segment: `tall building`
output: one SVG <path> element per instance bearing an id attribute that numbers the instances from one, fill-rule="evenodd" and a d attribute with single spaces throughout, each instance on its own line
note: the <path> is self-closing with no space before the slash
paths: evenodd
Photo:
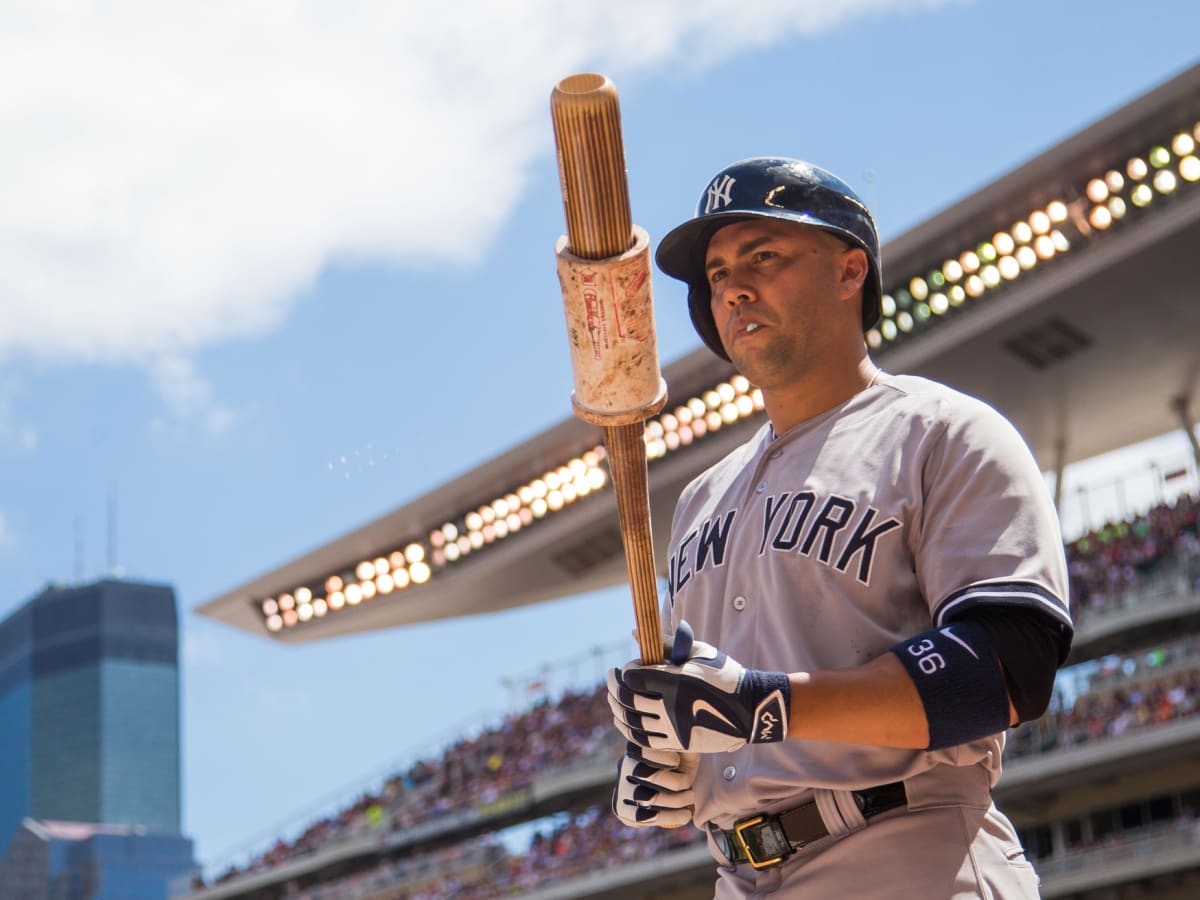
<path id="1" fill-rule="evenodd" d="M 55 822 L 26 819 L 10 843 L 6 861 L 0 868 L 0 897 L 9 900 L 160 900 L 186 888 L 193 866 L 191 841 L 178 835 L 147 834 L 143 829 L 130 826 Z"/>
<path id="2" fill-rule="evenodd" d="M 24 820 L 131 826 L 144 835 L 180 836 L 180 699 L 176 598 L 170 586 L 107 579 L 81 586 L 47 588 L 0 623 L 0 860 Z"/>

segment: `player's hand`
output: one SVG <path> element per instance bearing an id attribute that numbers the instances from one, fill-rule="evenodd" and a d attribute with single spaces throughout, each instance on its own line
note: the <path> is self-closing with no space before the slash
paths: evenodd
<path id="1" fill-rule="evenodd" d="M 748 669 L 708 643 L 693 640 L 690 626 L 682 621 L 668 650 L 671 663 L 647 666 L 635 661 L 608 672 L 608 699 L 617 729 L 632 743 L 649 749 L 701 753 L 733 751 L 749 743 L 776 742 L 786 738 L 790 703 L 790 684 L 786 673 Z"/>
<path id="2" fill-rule="evenodd" d="M 696 776 L 699 759 L 698 755 L 646 749 L 630 743 L 620 762 L 612 803 L 613 812 L 624 824 L 637 828 L 652 826 L 674 828 L 691 823 L 695 799 L 692 789 Z"/>

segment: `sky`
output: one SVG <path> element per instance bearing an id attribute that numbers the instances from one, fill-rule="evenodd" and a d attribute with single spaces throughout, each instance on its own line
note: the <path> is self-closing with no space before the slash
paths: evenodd
<path id="1" fill-rule="evenodd" d="M 210 869 L 351 800 L 362 786 L 527 700 L 515 686 L 541 673 L 590 681 L 636 652 L 628 591 L 599 592 L 514 611 L 288 647 L 197 616 L 193 607 L 391 510 L 570 416 L 572 380 L 552 246 L 564 228 L 548 106 L 559 79 L 583 70 L 606 73 L 619 88 L 633 219 L 655 239 L 689 216 L 702 187 L 728 162 L 759 154 L 806 157 L 861 188 L 886 242 L 1199 60 L 1200 4 L 1170 0 L 1135 9 L 1109 0 L 757 0 L 518 0 L 162 3 L 0 0 L 0 573 L 2 617 L 52 582 L 72 583 L 112 573 L 174 585 L 181 613 L 184 829 Z M 1081 517 L 1080 485 L 1094 484 L 1088 511 L 1100 517 L 1119 477 L 1187 459 L 1180 434 L 1068 474 L 1066 517 Z M 682 285 L 655 277 L 658 346 L 664 365 L 699 346 L 686 314 Z"/>

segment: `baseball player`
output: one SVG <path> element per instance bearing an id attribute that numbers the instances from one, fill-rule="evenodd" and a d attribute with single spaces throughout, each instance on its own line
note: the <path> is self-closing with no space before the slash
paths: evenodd
<path id="1" fill-rule="evenodd" d="M 863 333 L 879 320 L 882 289 L 878 239 L 871 213 L 848 185 L 827 171 L 795 159 L 759 158 L 731 164 L 707 185 L 694 217 L 666 235 L 655 256 L 661 270 L 687 283 L 690 315 L 704 343 L 761 389 L 769 421 L 750 440 L 693 481 L 681 494 L 673 521 L 663 619 L 668 663 L 648 667 L 635 661 L 609 674 L 609 699 L 617 727 L 629 741 L 612 801 L 617 815 L 630 825 L 674 827 L 690 822 L 705 830 L 718 867 L 717 898 L 777 897 L 838 900 L 1037 897 L 1039 883 L 1010 822 L 991 802 L 1007 727 L 1042 715 L 1072 638 L 1064 552 L 1057 517 L 1038 468 L 1015 428 L 988 405 L 927 379 L 883 373 L 869 358 Z"/>

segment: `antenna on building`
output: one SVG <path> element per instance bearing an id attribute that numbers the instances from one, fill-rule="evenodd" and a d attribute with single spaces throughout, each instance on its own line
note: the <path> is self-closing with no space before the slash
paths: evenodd
<path id="1" fill-rule="evenodd" d="M 115 487 L 110 486 L 107 507 L 107 572 L 114 577 L 121 577 L 123 571 L 118 561 L 117 526 L 117 504 Z"/>
<path id="2" fill-rule="evenodd" d="M 76 515 L 74 519 L 74 579 L 77 583 L 81 583 L 84 579 L 84 542 L 82 520 L 80 516 Z"/>

